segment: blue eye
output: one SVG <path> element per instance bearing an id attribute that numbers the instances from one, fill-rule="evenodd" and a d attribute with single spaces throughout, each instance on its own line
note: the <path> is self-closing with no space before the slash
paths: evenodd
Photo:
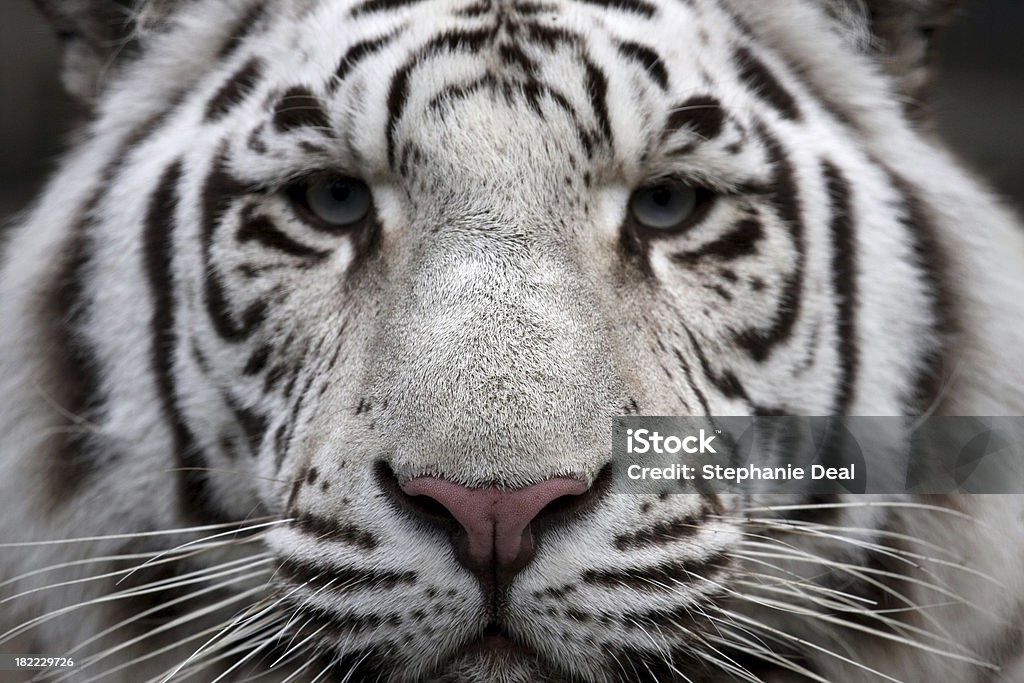
<path id="1" fill-rule="evenodd" d="M 367 185 L 360 180 L 349 178 L 338 178 L 313 182 L 300 189 L 298 200 L 318 221 L 331 227 L 342 228 L 358 223 L 368 215 L 372 206 L 372 195 Z"/>
<path id="2" fill-rule="evenodd" d="M 630 198 L 629 209 L 636 222 L 646 229 L 657 232 L 671 232 L 686 226 L 689 219 L 694 216 L 700 203 L 700 193 L 697 189 L 673 182 L 664 182 L 637 189 Z"/>

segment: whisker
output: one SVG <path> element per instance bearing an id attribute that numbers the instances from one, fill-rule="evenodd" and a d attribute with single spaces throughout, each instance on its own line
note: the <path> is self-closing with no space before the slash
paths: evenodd
<path id="1" fill-rule="evenodd" d="M 207 542 L 213 539 L 228 535 L 247 532 L 262 529 L 266 529 L 283 524 L 290 523 L 293 519 L 276 520 L 246 527 L 242 529 L 232 530 L 209 536 L 203 539 L 182 544 L 163 553 L 164 555 L 181 550 L 199 542 Z M 120 579 L 118 583 L 125 580 L 135 572 L 145 568 L 160 558 L 162 555 L 158 555 L 135 568 L 133 571 Z"/>
<path id="2" fill-rule="evenodd" d="M 188 573 L 180 576 L 153 582 L 142 587 L 126 589 L 53 610 L 43 615 L 30 619 L 0 635 L 0 644 L 26 632 L 36 626 L 84 607 L 178 588 L 184 586 L 248 570 L 251 566 L 234 567 L 223 571 L 224 566 L 251 560 L 251 558 L 243 558 L 225 564 Z M 262 558 L 257 563 L 267 562 L 271 558 Z"/>
<path id="3" fill-rule="evenodd" d="M 942 657 L 972 664 L 992 670 L 998 671 L 999 667 L 989 662 L 967 655 L 957 654 L 891 633 L 798 606 L 793 604 L 780 602 L 769 598 L 761 598 L 738 592 L 730 592 L 733 597 L 759 605 L 807 617 L 853 630 L 859 631 L 886 640 L 894 642 Z"/>
<path id="4" fill-rule="evenodd" d="M 750 512 L 776 512 L 809 511 L 829 509 L 871 508 L 888 509 L 901 509 L 937 512 L 975 523 L 981 524 L 975 517 L 964 512 L 947 507 L 909 501 L 847 501 L 845 502 L 760 506 L 736 509 L 734 513 L 740 514 Z"/>
<path id="5" fill-rule="evenodd" d="M 779 587 L 767 587 L 736 580 L 736 584 L 749 585 L 756 589 L 795 597 L 830 610 L 854 614 L 872 619 L 886 625 L 895 630 L 933 639 L 938 642 L 965 652 L 969 652 L 958 640 L 949 635 L 943 636 L 913 625 L 901 622 L 874 611 L 864 609 L 841 602 L 837 602 L 808 595 L 799 591 L 794 591 Z"/>
<path id="6" fill-rule="evenodd" d="M 820 528 L 802 526 L 798 528 L 800 532 L 819 537 L 827 538 L 879 553 L 923 571 L 928 572 L 925 568 L 911 560 L 931 562 L 946 567 L 960 570 L 985 580 L 1000 588 L 1006 588 L 1006 586 L 990 575 L 970 566 L 960 563 L 924 555 L 910 551 L 830 533 Z M 789 528 L 789 524 L 774 528 L 782 530 Z"/>
<path id="7" fill-rule="evenodd" d="M 111 571 L 96 575 L 67 580 L 43 586 L 34 587 L 0 600 L 0 605 L 29 595 L 57 588 L 83 584 L 108 578 L 112 578 L 127 573 L 134 573 L 139 567 Z M 157 566 L 181 561 L 182 557 L 164 558 L 164 559 L 149 566 Z M 171 577 L 142 585 L 149 586 L 162 582 L 173 581 L 181 577 Z M 228 566 L 233 563 L 252 559 L 247 557 L 231 561 L 214 567 Z M 209 571 L 209 568 L 196 571 Z M 188 576 L 189 574 L 179 576 Z"/>
<path id="8" fill-rule="evenodd" d="M 175 676 L 184 667 L 199 656 L 219 638 L 230 630 L 239 625 L 243 625 L 247 622 L 243 621 L 249 616 L 244 611 L 213 637 L 202 645 L 186 659 L 182 662 L 169 674 L 161 680 L 161 683 L 165 683 Z M 295 587 L 287 594 L 273 603 L 263 611 L 277 609 L 279 603 L 306 584 L 302 584 Z M 250 620 L 259 616 L 258 611 L 255 617 L 249 617 Z M 251 609 L 256 609 L 259 603 Z"/>
<path id="9" fill-rule="evenodd" d="M 782 638 L 822 653 L 880 677 L 893 683 L 905 683 L 871 667 L 793 634 L 775 628 L 742 614 L 717 605 L 712 605 L 719 613 L 728 614 L 738 620 L 748 623 L 755 627 L 774 634 Z"/>
<path id="10" fill-rule="evenodd" d="M 764 649 L 751 640 L 733 633 L 729 634 L 740 642 L 735 642 L 711 636 L 723 646 L 735 648 L 739 645 L 746 645 L 744 653 L 774 665 L 799 674 L 808 679 L 817 683 L 834 683 L 782 656 L 769 650 Z"/>
<path id="11" fill-rule="evenodd" d="M 193 640 L 200 638 L 211 632 L 217 631 L 222 628 L 223 624 L 217 624 L 200 631 L 187 633 L 179 640 L 153 650 L 149 650 L 140 656 L 94 675 L 79 683 L 90 683 L 104 679 L 110 675 L 174 650 Z M 231 601 L 235 601 L 256 595 L 260 589 L 255 588 L 232 597 Z"/>
<path id="12" fill-rule="evenodd" d="M 840 570 L 867 581 L 867 576 L 871 575 L 897 579 L 934 591 L 965 605 L 969 603 L 940 585 L 931 583 L 908 574 L 901 574 L 874 567 L 856 565 L 809 554 L 804 555 L 788 553 L 771 552 L 775 549 L 770 547 L 768 551 L 743 549 L 734 551 L 740 554 L 773 559 L 780 559 L 804 563 L 809 563 Z"/>
<path id="13" fill-rule="evenodd" d="M 73 543 L 96 542 L 112 540 L 135 539 L 148 537 L 183 534 L 221 529 L 238 526 L 248 522 L 230 522 L 210 525 L 177 528 L 144 532 L 126 533 L 52 540 L 5 543 L 0 543 L 0 548 L 30 547 Z M 256 518 L 247 521 L 260 521 L 277 519 L 274 515 Z M 281 523 L 293 520 L 280 520 Z"/>
<path id="14" fill-rule="evenodd" d="M 162 470 L 162 472 L 170 473 L 181 472 L 188 472 L 192 471 L 231 474 L 244 477 L 283 484 L 287 484 L 292 483 L 288 480 L 264 476 L 242 471 L 219 468 L 203 467 L 180 467 Z"/>
<path id="15" fill-rule="evenodd" d="M 218 602 L 195 610 L 183 616 L 160 625 L 138 636 L 122 642 L 115 646 L 87 658 L 76 669 L 80 671 L 116 653 L 162 633 L 168 631 L 215 612 L 230 604 L 254 594 L 259 593 L 262 587 L 236 593 Z M 237 583 L 266 574 L 266 569 L 237 577 Z"/>
<path id="16" fill-rule="evenodd" d="M 212 592 L 219 590 L 264 573 L 269 570 L 263 570 L 244 577 L 236 577 L 214 584 L 165 602 L 130 617 L 106 629 L 73 647 L 67 654 L 75 654 L 93 642 L 137 621 L 145 618 L 180 603 L 190 601 Z"/>

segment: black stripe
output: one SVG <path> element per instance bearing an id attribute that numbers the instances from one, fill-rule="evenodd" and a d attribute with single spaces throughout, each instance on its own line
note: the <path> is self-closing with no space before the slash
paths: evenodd
<path id="1" fill-rule="evenodd" d="M 242 102 L 255 88 L 263 72 L 264 64 L 262 60 L 254 57 L 246 62 L 233 76 L 226 81 L 208 103 L 205 116 L 207 122 L 213 121 L 226 115 L 234 107 Z"/>
<path id="2" fill-rule="evenodd" d="M 397 33 L 390 33 L 371 39 L 364 40 L 356 43 L 349 48 L 341 59 L 335 72 L 336 81 L 335 85 L 340 84 L 362 60 L 376 53 L 386 46 L 396 37 Z"/>
<path id="3" fill-rule="evenodd" d="M 410 73 L 416 65 L 415 60 L 410 60 L 399 69 L 392 78 L 387 99 L 387 123 L 386 127 L 387 143 L 387 154 L 390 167 L 395 169 L 395 138 L 399 120 L 407 103 Z"/>
<path id="4" fill-rule="evenodd" d="M 251 456 L 255 458 L 259 455 L 260 449 L 268 428 L 269 417 L 254 410 L 244 407 L 233 397 L 225 394 L 224 399 L 242 430 L 248 444 Z"/>
<path id="5" fill-rule="evenodd" d="M 717 374 L 711 367 L 706 354 L 703 349 L 689 329 L 685 329 L 686 333 L 699 361 L 704 376 L 718 391 L 728 398 L 739 398 L 750 403 L 748 394 L 736 376 L 730 371 L 723 371 L 721 375 Z"/>
<path id="6" fill-rule="evenodd" d="M 735 50 L 734 58 L 739 71 L 739 77 L 763 99 L 774 107 L 782 117 L 795 121 L 801 119 L 801 114 L 796 100 L 761 59 L 756 56 L 745 46 L 740 46 Z"/>
<path id="7" fill-rule="evenodd" d="M 528 76 L 532 78 L 537 69 L 537 65 L 535 61 L 527 55 L 518 44 L 504 43 L 498 46 L 498 54 L 504 64 L 508 66 L 517 66 Z"/>
<path id="8" fill-rule="evenodd" d="M 639 64 L 659 87 L 663 90 L 668 90 L 668 72 L 663 62 L 657 52 L 641 44 L 630 41 L 616 41 L 616 47 L 622 56 Z"/>
<path id="9" fill-rule="evenodd" d="M 679 349 L 673 348 L 674 354 L 683 370 L 685 378 L 690 389 L 696 396 L 702 408 L 704 415 L 711 415 L 710 407 L 704 392 L 697 386 L 689 363 Z"/>
<path id="10" fill-rule="evenodd" d="M 763 227 L 760 221 L 753 219 L 745 219 L 722 236 L 692 251 L 676 253 L 670 256 L 673 262 L 685 265 L 711 258 L 723 261 L 729 261 L 757 253 L 757 245 L 764 235 Z"/>
<path id="11" fill-rule="evenodd" d="M 493 11 L 492 3 L 487 0 L 476 3 L 472 5 L 465 6 L 455 11 L 455 15 L 460 17 L 473 18 L 479 17 L 487 14 Z"/>
<path id="12" fill-rule="evenodd" d="M 804 230 L 800 197 L 792 165 L 778 140 L 761 125 L 759 131 L 767 148 L 769 158 L 774 169 L 774 177 L 771 187 L 771 201 L 777 214 L 789 231 L 796 255 L 796 263 L 792 272 L 787 275 L 783 283 L 774 320 L 769 329 L 746 329 L 735 334 L 734 339 L 758 362 L 764 361 L 776 346 L 790 338 L 801 310 L 806 258 L 804 240 Z"/>
<path id="13" fill-rule="evenodd" d="M 305 379 L 302 389 L 292 405 L 289 418 L 282 425 L 284 432 L 280 428 L 275 435 L 275 467 L 279 472 L 295 437 L 295 433 L 299 425 L 298 416 L 308 396 L 310 387 L 318 374 L 314 372 L 310 372 Z M 285 399 L 290 398 L 295 385 L 302 370 L 308 366 L 311 355 L 307 344 L 283 393 Z"/>
<path id="14" fill-rule="evenodd" d="M 231 57 L 252 33 L 265 12 L 266 6 L 264 2 L 259 2 L 250 8 L 241 18 L 235 26 L 231 34 L 222 47 L 218 57 L 218 61 L 223 61 Z"/>
<path id="15" fill-rule="evenodd" d="M 391 11 L 419 4 L 423 0 L 365 0 L 353 8 L 350 12 L 350 17 L 356 17 L 368 14 Z"/>
<path id="16" fill-rule="evenodd" d="M 830 225 L 832 240 L 832 256 L 831 267 L 834 292 L 837 300 L 836 313 L 836 330 L 840 368 L 839 386 L 833 409 L 834 414 L 843 415 L 848 413 L 853 396 L 854 384 L 859 365 L 859 349 L 857 343 L 856 309 L 857 305 L 857 246 L 854 233 L 850 184 L 838 168 L 827 160 L 823 165 L 831 206 L 832 219 Z"/>
<path id="17" fill-rule="evenodd" d="M 244 366 L 243 371 L 243 375 L 250 376 L 259 374 L 266 366 L 273 349 L 269 344 L 261 344 L 251 353 Z"/>
<path id="18" fill-rule="evenodd" d="M 607 76 L 596 65 L 584 56 L 582 60 L 585 70 L 585 88 L 597 121 L 599 130 L 609 144 L 613 144 L 612 133 L 607 100 L 608 88 Z"/>
<path id="19" fill-rule="evenodd" d="M 293 523 L 293 528 L 304 534 L 314 536 L 318 540 L 325 540 L 353 546 L 365 550 L 373 550 L 378 547 L 379 541 L 376 535 L 370 531 L 350 523 L 345 523 L 309 513 L 302 513 Z"/>
<path id="20" fill-rule="evenodd" d="M 952 337 L 958 332 L 953 306 L 953 298 L 946 274 L 946 258 L 942 251 L 938 235 L 938 230 L 917 190 L 909 181 L 886 168 L 892 185 L 901 193 L 905 208 L 901 220 L 907 232 L 914 240 L 913 248 L 921 271 L 926 291 L 930 298 L 931 315 L 935 334 L 934 348 L 921 359 L 917 377 L 914 382 L 914 393 L 908 400 L 909 406 L 919 412 L 935 407 L 931 405 L 941 394 L 944 362 Z"/>
<path id="21" fill-rule="evenodd" d="M 643 0 L 577 0 L 578 2 L 598 6 L 603 8 L 619 10 L 639 14 L 647 18 L 652 18 L 656 12 L 655 6 Z"/>
<path id="22" fill-rule="evenodd" d="M 497 80 L 492 74 L 486 74 L 480 78 L 465 84 L 453 84 L 446 86 L 437 92 L 427 104 L 427 110 L 437 111 L 444 107 L 468 98 L 477 93 L 490 88 L 495 88 L 498 84 Z M 404 148 L 399 170 L 404 176 L 409 172 L 409 148 Z"/>
<path id="23" fill-rule="evenodd" d="M 315 262 L 319 262 L 328 257 L 331 252 L 314 248 L 298 242 L 279 230 L 271 219 L 264 215 L 255 214 L 253 207 L 247 207 L 243 213 L 241 222 L 236 236 L 239 243 L 256 242 L 266 248 L 292 256 L 309 260 Z"/>
<path id="24" fill-rule="evenodd" d="M 557 10 L 553 5 L 539 2 L 517 2 L 513 4 L 513 9 L 519 16 L 528 16 L 543 13 L 557 12 Z"/>
<path id="25" fill-rule="evenodd" d="M 477 52 L 491 44 L 497 34 L 497 27 L 482 28 L 467 30 L 451 30 L 436 36 L 426 43 L 416 57 L 421 58 L 434 52 L 443 50 L 456 51 L 468 50 L 472 52 Z"/>
<path id="26" fill-rule="evenodd" d="M 723 130 L 726 116 L 720 102 L 711 96 L 702 95 L 693 97 L 675 106 L 666 123 L 662 139 L 665 140 L 678 131 L 685 128 L 699 136 L 703 140 L 710 140 L 719 136 Z"/>
<path id="27" fill-rule="evenodd" d="M 177 404 L 178 395 L 174 372 L 174 358 L 178 343 L 174 305 L 174 278 L 173 274 L 175 215 L 179 199 L 178 190 L 182 176 L 182 163 L 178 161 L 167 168 L 162 175 L 150 200 L 143 233 L 144 263 L 152 299 L 151 336 L 151 360 L 156 388 L 164 416 L 172 431 L 174 455 L 179 471 L 179 499 L 182 512 L 190 516 L 198 516 L 205 520 L 226 520 L 227 516 L 211 493 L 206 473 L 197 469 L 209 465 Z"/>
<path id="28" fill-rule="evenodd" d="M 730 564 L 730 557 L 723 553 L 717 553 L 705 558 L 689 558 L 664 562 L 651 566 L 627 569 L 591 570 L 584 572 L 581 578 L 587 584 L 616 588 L 630 588 L 644 593 L 665 592 L 677 592 L 682 586 L 704 581 L 728 568 Z"/>
<path id="29" fill-rule="evenodd" d="M 700 531 L 700 525 L 705 521 L 711 510 L 709 506 L 702 504 L 701 509 L 686 516 L 658 522 L 649 527 L 633 532 L 616 535 L 614 539 L 614 546 L 620 551 L 657 547 L 690 539 Z"/>
<path id="30" fill-rule="evenodd" d="M 580 36 L 564 29 L 530 22 L 523 24 L 522 28 L 526 31 L 526 34 L 530 42 L 540 45 L 550 50 L 553 50 L 560 45 L 566 45 L 575 46 L 580 44 L 581 40 Z"/>
<path id="31" fill-rule="evenodd" d="M 275 106 L 274 121 L 275 128 L 280 132 L 286 132 L 305 127 L 314 128 L 322 132 L 329 132 L 329 118 L 321 102 L 306 86 L 296 86 L 291 88 L 282 95 Z"/>
<path id="32" fill-rule="evenodd" d="M 291 557 L 280 560 L 278 577 L 292 584 L 302 584 L 313 590 L 324 587 L 330 582 L 329 594 L 344 594 L 363 590 L 390 589 L 400 585 L 416 584 L 417 574 L 412 571 L 393 571 L 373 569 L 362 569 L 350 566 L 324 565 Z"/>
<path id="33" fill-rule="evenodd" d="M 229 304 L 220 273 L 212 262 L 211 254 L 213 238 L 219 224 L 232 201 L 248 189 L 226 171 L 226 146 L 214 160 L 212 168 L 203 187 L 201 204 L 202 210 L 201 245 L 204 269 L 206 274 L 203 292 L 204 302 L 210 319 L 217 334 L 227 341 L 236 341 L 246 338 L 264 320 L 266 305 L 262 302 L 255 302 L 243 312 L 241 323 L 236 323 Z"/>
<path id="34" fill-rule="evenodd" d="M 288 374 L 290 367 L 282 360 L 271 367 L 264 378 L 263 393 L 268 394 L 275 390 L 280 382 Z"/>

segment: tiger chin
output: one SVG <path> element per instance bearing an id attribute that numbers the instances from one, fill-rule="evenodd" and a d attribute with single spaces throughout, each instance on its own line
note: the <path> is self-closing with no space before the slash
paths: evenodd
<path id="1" fill-rule="evenodd" d="M 65 43 L 65 83 L 89 113 L 50 181 L 4 241 L 0 296 L 0 651 L 73 658 L 74 667 L 39 672 L 43 680 L 511 683 L 922 682 L 1015 683 L 1023 680 L 1024 551 L 1021 496 L 758 498 L 707 494 L 616 495 L 609 480 L 609 420 L 616 415 L 1022 415 L 1024 404 L 1024 232 L 1018 218 L 946 151 L 929 122 L 932 41 L 954 10 L 946 0 L 159 0 L 37 0 Z"/>

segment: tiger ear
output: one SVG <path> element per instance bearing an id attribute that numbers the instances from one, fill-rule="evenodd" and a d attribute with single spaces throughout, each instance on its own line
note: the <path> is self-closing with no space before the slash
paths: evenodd
<path id="1" fill-rule="evenodd" d="M 863 50 L 871 55 L 894 80 L 901 94 L 906 97 L 910 113 L 919 119 L 926 116 L 931 84 L 937 64 L 937 42 L 944 29 L 951 23 L 964 0 L 828 0 L 830 12 L 841 19 L 846 26 L 859 25 L 862 40 L 858 41 Z"/>
<path id="2" fill-rule="evenodd" d="M 92 102 L 102 88 L 104 74 L 111 68 L 130 58 L 137 51 L 141 33 L 166 17 L 171 0 L 32 0 L 52 26 L 63 45 L 64 55 L 63 78 L 67 91 L 86 102 Z"/>

